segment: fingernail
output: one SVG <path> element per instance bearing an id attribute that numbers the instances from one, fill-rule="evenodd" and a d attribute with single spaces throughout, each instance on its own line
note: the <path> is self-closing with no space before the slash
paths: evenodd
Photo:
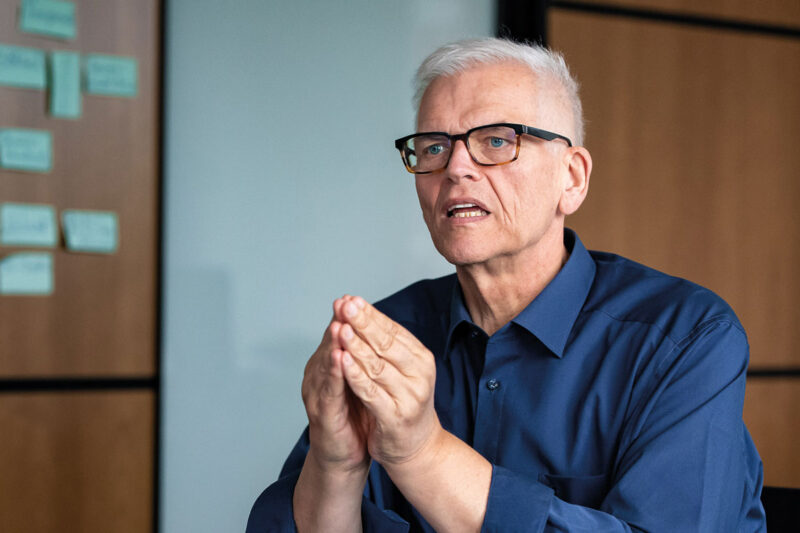
<path id="1" fill-rule="evenodd" d="M 355 299 L 355 303 L 359 309 L 364 309 L 366 302 L 363 298 L 359 297 L 356 297 Z"/>
<path id="2" fill-rule="evenodd" d="M 353 360 L 349 352 L 345 351 L 342 358 L 344 365 L 349 366 L 353 363 Z"/>
<path id="3" fill-rule="evenodd" d="M 345 305 L 344 309 L 345 313 L 346 316 L 351 318 L 355 316 L 358 312 L 358 311 L 357 307 L 351 302 L 349 302 Z"/>

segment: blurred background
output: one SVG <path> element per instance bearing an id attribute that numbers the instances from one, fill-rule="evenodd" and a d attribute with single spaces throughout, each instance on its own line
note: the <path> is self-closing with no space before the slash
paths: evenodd
<path id="1" fill-rule="evenodd" d="M 52 166 L 42 173 L 0 167 L 0 202 L 115 212 L 119 221 L 117 250 L 109 254 L 76 253 L 63 239 L 46 251 L 53 260 L 53 291 L 47 295 L 0 295 L 0 531 L 243 532 L 252 501 L 272 482 L 306 422 L 299 390 L 304 364 L 319 342 L 336 297 L 349 292 L 375 301 L 417 280 L 453 271 L 433 248 L 420 214 L 411 176 L 404 169 L 391 141 L 414 130 L 411 79 L 417 66 L 435 47 L 452 40 L 498 34 L 543 42 L 563 52 L 581 84 L 594 169 L 588 201 L 569 222 L 589 248 L 612 251 L 712 288 L 732 305 L 748 331 L 752 352 L 744 417 L 765 463 L 766 484 L 800 488 L 800 459 L 795 448 L 800 398 L 799 223 L 800 184 L 800 3 L 793 1 L 687 0 L 545 1 L 475 0 L 339 1 L 81 0 L 50 3 L 73 5 L 75 36 L 30 31 L 20 20 L 25 0 L 0 0 L 0 45 L 133 58 L 138 66 L 135 95 L 82 93 L 80 116 L 59 117 L 48 99 L 54 88 L 5 85 L 0 54 L 0 128 L 41 130 L 52 133 Z M 0 262 L 32 247 L 0 242 Z"/>

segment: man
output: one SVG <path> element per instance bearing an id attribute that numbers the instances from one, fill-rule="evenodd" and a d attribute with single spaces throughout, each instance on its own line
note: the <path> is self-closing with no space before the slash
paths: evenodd
<path id="1" fill-rule="evenodd" d="M 248 531 L 421 531 L 756 531 L 766 529 L 760 500 L 761 463 L 741 418 L 748 350 L 745 333 L 731 309 L 710 291 L 610 254 L 587 252 L 576 235 L 564 226 L 565 217 L 578 209 L 587 194 L 592 164 L 589 152 L 582 147 L 583 127 L 577 87 L 561 57 L 542 48 L 495 38 L 451 44 L 434 52 L 419 69 L 417 133 L 396 141 L 407 169 L 414 174 L 422 213 L 436 248 L 456 269 L 456 275 L 419 282 L 372 306 L 359 297 L 345 296 L 333 302 L 334 314 L 321 343 L 307 364 L 302 390 L 310 425 L 285 463 L 281 478 L 261 495 L 250 516 Z"/>

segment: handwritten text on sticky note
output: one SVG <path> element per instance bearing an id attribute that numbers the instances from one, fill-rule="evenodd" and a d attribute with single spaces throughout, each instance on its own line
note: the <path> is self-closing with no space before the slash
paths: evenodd
<path id="1" fill-rule="evenodd" d="M 25 252 L 12 254 L 0 258 L 0 295 L 47 295 L 53 293 L 53 254 L 41 252 Z"/>
<path id="2" fill-rule="evenodd" d="M 50 62 L 51 72 L 50 103 L 50 111 L 53 116 L 64 118 L 80 118 L 82 105 L 80 78 L 80 54 L 73 52 L 58 51 L 52 53 Z"/>
<path id="3" fill-rule="evenodd" d="M 75 4 L 72 2 L 53 0 L 23 0 L 20 12 L 20 28 L 22 32 L 32 33 L 64 39 L 76 39 Z"/>
<path id="4" fill-rule="evenodd" d="M 133 97 L 137 95 L 138 78 L 138 66 L 135 58 L 92 54 L 86 57 L 86 92 L 92 94 L 111 96 Z"/>
<path id="5" fill-rule="evenodd" d="M 0 205 L 0 244 L 6 246 L 37 246 L 52 247 L 57 244 L 58 235 L 54 207 L 47 205 L 4 203 Z"/>
<path id="6" fill-rule="evenodd" d="M 68 250 L 95 253 L 114 253 L 118 246 L 118 226 L 116 213 L 112 212 L 76 210 L 64 210 L 62 214 L 62 222 L 66 245 Z"/>
<path id="7" fill-rule="evenodd" d="M 0 44 L 0 85 L 4 85 L 24 88 L 41 89 L 46 88 L 45 52 L 37 49 Z"/>
<path id="8" fill-rule="evenodd" d="M 4 168 L 37 172 L 48 172 L 52 165 L 52 137 L 49 131 L 25 129 L 0 129 L 0 167 Z"/>

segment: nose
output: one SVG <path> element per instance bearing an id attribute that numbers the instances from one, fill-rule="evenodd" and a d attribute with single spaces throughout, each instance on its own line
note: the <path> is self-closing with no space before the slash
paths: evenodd
<path id="1" fill-rule="evenodd" d="M 448 178 L 454 181 L 464 178 L 471 179 L 477 179 L 478 175 L 478 166 L 472 159 L 468 151 L 466 144 L 464 140 L 460 139 L 454 142 L 449 160 L 445 171 Z"/>

